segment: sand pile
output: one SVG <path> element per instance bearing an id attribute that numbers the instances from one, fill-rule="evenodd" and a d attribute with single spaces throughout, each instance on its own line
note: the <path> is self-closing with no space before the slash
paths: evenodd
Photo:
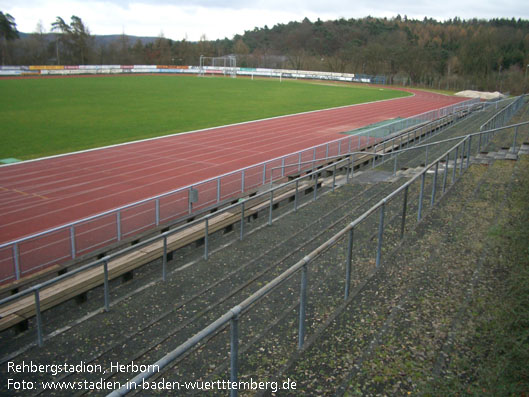
<path id="1" fill-rule="evenodd" d="M 457 96 L 475 98 L 479 98 L 485 100 L 490 100 L 501 99 L 506 98 L 506 96 L 497 91 L 495 92 L 485 92 L 469 90 L 464 90 L 466 91 L 461 91 L 455 94 Z"/>

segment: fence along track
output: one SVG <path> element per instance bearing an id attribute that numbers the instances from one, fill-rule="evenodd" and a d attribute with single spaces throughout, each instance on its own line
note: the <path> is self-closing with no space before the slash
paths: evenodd
<path id="1" fill-rule="evenodd" d="M 40 310 L 46 309 L 66 300 L 74 297 L 104 282 L 105 288 L 105 309 L 109 310 L 108 285 L 109 280 L 124 274 L 162 255 L 164 259 L 163 272 L 165 276 L 166 254 L 199 238 L 205 238 L 205 256 L 207 257 L 209 233 L 219 230 L 235 222 L 237 218 L 237 212 L 241 213 L 241 219 L 257 212 L 261 208 L 247 208 L 245 213 L 244 207 L 239 204 L 228 207 L 212 215 L 206 216 L 205 227 L 201 229 L 203 218 L 185 226 L 144 241 L 134 247 L 111 255 L 59 277 L 2 300 L 0 304 L 11 302 L 18 298 L 23 300 L 21 304 L 6 306 L 1 310 L 0 328 L 5 329 L 32 316 Z M 249 199 L 249 203 L 255 202 L 263 208 L 267 205 L 258 197 L 264 197 L 266 193 Z M 302 182 L 300 187 L 296 182 L 296 198 L 298 189 L 311 188 L 311 178 L 306 182 Z M 42 345 L 41 320 L 37 314 L 38 340 Z M 64 283 L 63 287 L 58 288 L 51 286 L 59 281 Z M 215 219 L 216 223 L 209 228 L 208 219 Z M 270 202 L 279 199 L 271 193 Z M 356 157 L 355 163 L 362 164 L 363 160 Z M 273 190 L 281 192 L 287 188 L 280 187 Z M 163 244 L 155 241 L 163 239 Z M 66 280 L 75 277 L 73 282 Z M 113 262 L 114 258 L 118 258 L 118 262 Z M 124 259 L 119 257 L 125 253 Z M 427 129 L 422 132 L 427 134 Z M 316 185 L 315 190 L 318 184 L 316 179 Z M 241 227 L 241 237 L 243 232 Z"/>
<path id="2" fill-rule="evenodd" d="M 352 136 L 347 136 L 328 143 L 242 169 L 128 205 L 17 240 L 0 245 L 0 266 L 4 268 L 8 267 L 13 269 L 13 274 L 3 278 L 0 282 L 11 280 L 18 280 L 26 273 L 39 270 L 58 262 L 64 263 L 97 248 L 118 242 L 146 228 L 158 227 L 165 222 L 174 221 L 186 215 L 191 215 L 197 210 L 221 203 L 221 201 L 265 184 L 270 167 L 276 166 L 290 157 L 299 154 L 299 158 L 324 151 L 329 155 L 351 152 Z M 405 119 L 405 125 L 434 120 L 443 115 L 451 114 L 475 103 L 476 99 L 468 101 Z M 87 233 L 104 227 L 105 233 L 97 233 L 107 235 L 105 241 L 94 241 L 84 242 L 82 250 L 77 248 L 85 235 L 94 238 L 95 233 Z M 124 219 L 137 217 L 144 213 L 152 213 L 146 224 L 125 227 Z M 39 246 L 39 256 L 46 257 L 45 263 L 33 263 L 31 252 L 36 244 Z M 60 253 L 44 250 L 51 245 L 57 245 L 61 243 Z M 37 243 L 41 239 L 52 239 L 45 247 Z M 196 201 L 192 199 L 196 191 L 200 192 L 200 200 Z M 370 131 L 371 136 L 376 136 L 377 131 Z M 224 191 L 222 185 L 225 189 L 231 185 L 229 192 Z M 133 226 L 137 229 L 128 230 Z M 83 228 L 84 232 L 78 230 Z"/>
<path id="3" fill-rule="evenodd" d="M 357 197 L 354 197 L 350 200 L 355 200 L 356 198 Z M 367 190 L 373 190 L 371 188 Z M 332 211 L 331 213 L 334 212 L 336 211 Z M 312 195 L 311 194 L 311 196 L 312 196 Z"/>
<path id="4" fill-rule="evenodd" d="M 26 280 L 19 280 L 9 285 L 5 285 L 0 288 L 0 294 L 5 294 L 10 291 L 12 295 L 16 293 L 21 289 L 32 283 L 35 284 L 35 281 L 37 281 L 41 278 L 46 277 L 55 272 L 60 271 L 59 274 L 61 274 L 67 270 L 73 270 L 68 268 L 64 268 L 58 265 L 54 265 L 48 269 L 31 276 Z M 291 173 L 296 174 L 297 170 L 294 169 L 302 170 L 301 156 L 296 156 L 297 160 L 292 164 L 281 167 L 282 171 L 281 179 L 290 174 Z M 319 168 L 327 163 L 335 161 L 338 159 L 348 156 L 346 152 L 341 155 L 336 156 L 332 156 L 325 158 L 315 158 L 308 163 L 312 164 L 313 171 L 316 165 Z M 273 172 L 274 168 L 269 168 L 270 176 L 270 183 L 272 183 Z M 112 247 L 104 251 L 104 253 L 99 256 L 99 258 L 103 255 L 107 256 L 105 252 L 116 250 Z M 204 213 L 200 211 L 194 215 L 198 217 L 203 217 Z M 224 211 L 226 209 L 222 209 L 223 205 L 214 209 Z M 255 193 L 252 189 L 248 192 L 250 193 L 249 198 Z M 329 152 L 329 143 L 327 146 L 326 154 L 330 153 Z M 133 245 L 139 242 L 141 240 L 136 240 L 132 242 Z M 5 251 L 5 247 L 3 245 L 0 249 Z M 433 121 L 434 125 L 440 121 Z M 285 171 L 287 168 L 294 171 Z M 369 145 L 363 150 L 369 149 Z M 316 150 L 314 150 L 314 156 L 316 156 Z M 421 124 L 415 127 L 420 128 Z M 283 161 L 283 165 L 288 162 Z M 342 150 L 338 149 L 338 153 Z M 15 253 L 19 250 L 15 249 Z M 290 154 L 287 158 L 292 156 Z M 190 219 L 193 220 L 194 216 Z M 356 165 L 359 162 L 355 162 Z M 265 182 L 264 178 L 262 182 Z M 229 207 L 233 209 L 233 206 Z M 239 211 L 236 208 L 235 211 Z M 442 119 L 440 122 L 443 123 Z M 75 266 L 73 268 L 75 271 Z"/>

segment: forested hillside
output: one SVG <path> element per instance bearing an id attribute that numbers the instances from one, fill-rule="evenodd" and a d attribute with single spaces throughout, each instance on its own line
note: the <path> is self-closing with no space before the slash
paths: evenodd
<path id="1" fill-rule="evenodd" d="M 238 66 L 301 69 L 385 75 L 388 81 L 394 84 L 423 86 L 435 88 L 458 90 L 470 88 L 475 89 L 519 93 L 529 88 L 528 70 L 529 60 L 529 21 L 511 19 L 475 20 L 461 20 L 456 18 L 442 23 L 432 19 L 416 20 L 398 17 L 390 19 L 383 18 L 343 19 L 331 21 L 311 21 L 305 18 L 302 22 L 293 22 L 247 31 L 230 39 L 211 41 L 204 37 L 198 42 L 191 42 L 185 39 L 176 41 L 160 37 L 150 41 L 125 35 L 116 36 L 113 40 L 102 40 L 90 35 L 89 31 L 80 18 L 73 16 L 70 25 L 58 17 L 50 34 L 38 32 L 11 40 L 4 39 L 2 64 L 162 64 L 197 65 L 200 55 L 213 56 L 232 54 L 238 55 Z"/>
<path id="2" fill-rule="evenodd" d="M 441 23 L 431 19 L 421 21 L 398 17 L 394 19 L 371 18 L 312 22 L 306 19 L 300 23 L 296 22 L 252 31 L 236 37 L 236 41 L 241 40 L 248 48 L 248 63 L 254 65 L 266 65 L 267 55 L 284 54 L 290 67 L 305 69 L 322 69 L 331 71 L 387 75 L 390 81 L 401 84 L 416 84 L 444 88 L 468 88 L 510 90 L 520 89 L 526 72 L 525 67 L 529 62 L 529 21 L 516 20 L 466 21 L 455 19 Z"/>

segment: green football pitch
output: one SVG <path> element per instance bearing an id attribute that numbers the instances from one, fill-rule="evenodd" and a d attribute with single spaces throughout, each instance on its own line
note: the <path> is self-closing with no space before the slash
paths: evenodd
<path id="1" fill-rule="evenodd" d="M 292 80 L 233 78 L 198 78 L 194 76 L 119 76 L 25 79 L 0 79 L 0 159 L 7 158 L 29 159 L 205 128 L 301 112 L 406 96 L 405 92 L 366 86 L 298 81 Z"/>

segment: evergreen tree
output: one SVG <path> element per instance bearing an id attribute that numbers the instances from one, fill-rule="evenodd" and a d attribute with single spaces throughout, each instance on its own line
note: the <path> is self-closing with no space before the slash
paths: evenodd
<path id="1" fill-rule="evenodd" d="M 8 51 L 7 42 L 15 39 L 19 37 L 19 35 L 16 26 L 15 19 L 8 13 L 4 14 L 1 10 L 0 13 L 0 45 L 2 49 L 1 56 L 2 54 L 2 66 L 7 62 L 8 55 Z"/>

